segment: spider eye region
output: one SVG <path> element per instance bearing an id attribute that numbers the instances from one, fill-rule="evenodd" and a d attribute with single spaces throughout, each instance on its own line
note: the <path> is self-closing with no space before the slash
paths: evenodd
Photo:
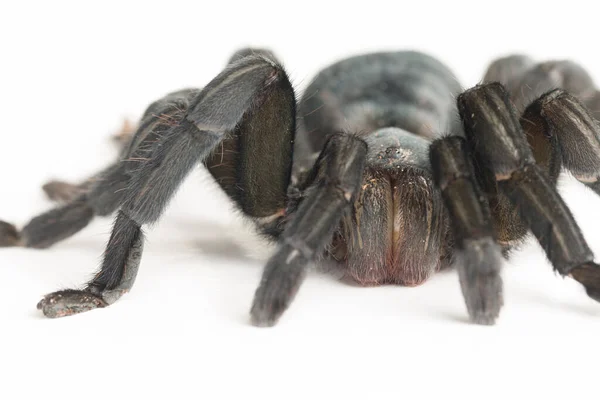
<path id="1" fill-rule="evenodd" d="M 377 130 L 364 138 L 369 148 L 367 156 L 369 165 L 375 166 L 381 168 L 400 168 L 404 166 L 414 167 L 430 171 L 430 166 L 428 154 L 429 141 L 414 134 L 399 128 L 394 128 L 390 127 Z"/>

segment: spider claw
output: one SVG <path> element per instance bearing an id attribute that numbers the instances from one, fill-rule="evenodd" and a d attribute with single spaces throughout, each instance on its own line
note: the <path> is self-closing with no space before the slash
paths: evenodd
<path id="1" fill-rule="evenodd" d="M 588 296 L 596 301 L 600 302 L 600 265 L 590 262 L 575 268 L 571 271 L 570 276 L 583 285 L 585 289 Z"/>
<path id="2" fill-rule="evenodd" d="M 108 305 L 102 298 L 92 293 L 86 291 L 70 290 L 66 290 L 47 294 L 37 305 L 37 309 L 41 310 L 46 317 L 52 318 L 56 318 L 73 315 L 98 308 L 104 307 Z"/>
<path id="3" fill-rule="evenodd" d="M 503 304 L 503 285 L 500 273 L 501 257 L 499 248 L 490 238 L 465 241 L 465 250 L 460 255 L 458 269 L 461 287 L 471 321 L 481 325 L 493 325 L 498 317 Z"/>

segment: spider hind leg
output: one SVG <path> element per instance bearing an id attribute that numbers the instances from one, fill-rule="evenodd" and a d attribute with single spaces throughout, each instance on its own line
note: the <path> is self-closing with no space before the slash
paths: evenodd
<path id="1" fill-rule="evenodd" d="M 124 149 L 120 160 L 116 162 L 86 181 L 83 185 L 78 186 L 70 185 L 75 192 L 70 193 L 66 202 L 54 208 L 31 219 L 20 231 L 10 224 L 1 221 L 0 238 L 0 246 L 21 246 L 35 248 L 46 248 L 67 238 L 78 232 L 89 224 L 95 216 L 108 216 L 115 212 L 125 199 L 130 177 L 139 164 L 137 160 L 145 157 L 152 144 L 167 130 L 171 128 L 171 120 L 185 109 L 187 98 L 195 91 L 191 90 L 183 90 L 168 95 L 149 106 L 142 119 L 139 127 L 133 139 L 135 143 Z"/>
<path id="2" fill-rule="evenodd" d="M 52 180 L 45 183 L 41 188 L 49 199 L 60 204 L 65 204 L 76 199 L 81 195 L 88 192 L 94 186 L 95 182 L 102 178 L 103 172 L 94 175 L 79 183 L 72 183 L 61 180 Z M 116 143 L 119 149 L 119 159 L 127 156 L 130 144 L 137 131 L 136 127 L 133 123 L 126 119 L 123 124 L 120 130 L 110 138 Z"/>

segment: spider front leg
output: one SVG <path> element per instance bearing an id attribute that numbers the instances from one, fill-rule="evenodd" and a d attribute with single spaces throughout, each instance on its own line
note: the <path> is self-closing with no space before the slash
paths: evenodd
<path id="1" fill-rule="evenodd" d="M 268 262 L 263 273 L 260 285 L 256 292 L 251 311 L 252 324 L 259 326 L 273 326 L 291 303 L 303 280 L 308 263 L 318 257 L 325 247 L 330 242 L 334 232 L 339 226 L 344 211 L 348 210 L 359 190 L 366 158 L 367 146 L 363 140 L 353 135 L 339 134 L 331 137 L 325 145 L 313 168 L 313 181 L 305 191 L 304 197 L 297 210 L 293 219 L 286 228 L 282 236 L 278 249 Z"/>
<path id="2" fill-rule="evenodd" d="M 458 102 L 460 114 L 464 124 L 465 132 L 476 157 L 477 162 L 485 177 L 495 179 L 501 195 L 506 195 L 542 246 L 554 268 L 563 276 L 572 275 L 584 285 L 591 296 L 597 299 L 600 287 L 600 268 L 593 261 L 593 256 L 570 211 L 552 184 L 546 173 L 537 165 L 521 126 L 514 107 L 502 85 L 497 82 L 476 87 L 459 96 Z M 574 115 L 572 109 L 562 109 L 560 117 L 564 122 Z M 581 125 L 577 131 L 581 133 L 583 124 L 578 118 L 573 118 L 570 122 Z M 538 121 L 544 117 L 543 113 L 537 113 Z M 552 162 L 548 160 L 548 165 L 551 171 Z"/>
<path id="3" fill-rule="evenodd" d="M 491 219 L 489 205 L 479 186 L 464 138 L 456 136 L 448 136 L 433 143 L 430 150 L 430 159 L 436 184 L 440 189 L 449 214 L 458 256 L 455 263 L 458 270 L 462 291 L 471 320 L 476 323 L 486 325 L 493 324 L 498 317 L 503 304 L 502 281 L 500 274 L 501 258 L 500 249 L 496 242 Z"/>
<path id="4" fill-rule="evenodd" d="M 293 90 L 283 69 L 275 62 L 262 56 L 254 56 L 241 59 L 231 64 L 191 100 L 189 107 L 176 118 L 169 121 L 171 126 L 146 147 L 144 157 L 135 158 L 135 168 L 131 171 L 126 193 L 105 252 L 101 269 L 83 290 L 68 290 L 49 294 L 38 305 L 48 317 L 59 317 L 109 305 L 132 287 L 141 257 L 143 241 L 142 226 L 157 221 L 185 177 L 200 162 L 204 162 L 228 195 L 232 197 L 244 212 L 251 217 L 264 220 L 279 216 L 284 209 L 291 168 L 291 155 L 295 125 L 295 100 Z M 132 146 L 139 142 L 133 139 Z"/>

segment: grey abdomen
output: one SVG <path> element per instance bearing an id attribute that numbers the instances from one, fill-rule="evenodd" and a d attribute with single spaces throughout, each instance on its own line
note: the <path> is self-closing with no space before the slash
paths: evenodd
<path id="1" fill-rule="evenodd" d="M 345 131 L 355 133 L 368 133 L 384 127 L 398 127 L 426 138 L 432 138 L 455 129 L 457 118 L 455 98 L 461 90 L 459 83 L 450 70 L 439 61 L 427 55 L 416 52 L 391 52 L 368 54 L 345 59 L 323 70 L 306 89 L 299 106 L 300 126 L 300 134 L 306 136 L 314 151 L 319 151 L 323 144 L 324 137 L 333 132 Z"/>

